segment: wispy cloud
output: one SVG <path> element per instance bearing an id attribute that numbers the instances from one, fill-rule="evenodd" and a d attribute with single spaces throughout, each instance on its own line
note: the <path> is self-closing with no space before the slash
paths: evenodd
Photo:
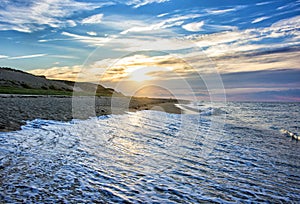
<path id="1" fill-rule="evenodd" d="M 151 56 L 144 54 L 137 54 L 125 57 L 121 59 L 106 59 L 97 61 L 81 70 L 80 74 L 76 76 L 80 76 L 80 81 L 97 81 L 101 80 L 103 82 L 116 82 L 125 80 L 130 80 L 131 76 L 135 76 L 137 74 L 141 74 L 146 77 L 150 80 L 174 79 L 189 75 L 195 73 L 197 68 L 192 67 L 185 61 L 181 58 L 175 55 L 161 53 L 162 55 L 155 56 Z M 57 67 L 46 69 L 41 69 L 31 70 L 30 73 L 39 75 L 43 75 L 49 78 L 61 79 L 70 80 L 74 80 L 76 77 L 74 70 L 74 67 L 62 67 L 61 69 Z M 198 54 L 191 60 L 199 61 L 199 65 L 202 64 L 198 68 L 207 66 L 208 59 L 203 59 L 203 54 Z M 204 68 L 200 71 L 205 71 L 209 72 L 209 70 L 204 70 Z M 74 66 L 77 68 L 80 66 Z"/>
<path id="2" fill-rule="evenodd" d="M 300 56 L 299 51 L 295 50 L 296 51 L 292 51 L 286 52 L 284 51 L 276 53 L 276 52 L 268 54 L 268 52 L 260 54 L 258 53 L 252 55 L 243 55 L 243 53 L 233 53 L 229 55 L 222 57 L 214 57 L 213 59 L 216 63 L 218 65 L 219 71 L 223 73 L 234 72 L 256 71 L 267 70 L 275 70 L 287 68 L 298 69 L 299 67 L 297 62 Z"/>
<path id="3" fill-rule="evenodd" d="M 238 28 L 237 26 L 223 25 L 206 25 L 206 28 L 213 31 L 214 32 L 230 31 L 234 31 L 239 29 Z"/>
<path id="4" fill-rule="evenodd" d="M 299 20 L 299 16 L 279 21 L 271 26 L 262 28 L 239 30 L 235 26 L 217 25 L 202 25 L 202 21 L 198 22 L 199 24 L 206 28 L 217 31 L 228 30 L 225 32 L 203 35 L 191 35 L 181 41 L 176 34 L 169 32 L 167 38 L 155 34 L 146 36 L 142 33 L 148 33 L 154 30 L 160 31 L 158 34 L 163 34 L 161 29 L 166 28 L 170 28 L 178 23 L 180 23 L 186 19 L 191 19 L 200 17 L 200 14 L 189 14 L 191 15 L 175 16 L 147 26 L 147 22 L 139 21 L 133 21 L 131 25 L 136 24 L 140 26 L 134 26 L 120 33 L 128 35 L 101 37 L 85 36 L 64 32 L 62 34 L 70 37 L 74 40 L 89 44 L 91 46 L 105 46 L 117 51 L 133 51 L 149 49 L 166 50 L 177 50 L 189 48 L 197 46 L 205 50 L 208 55 L 212 57 L 230 54 L 236 52 L 245 52 L 258 50 L 268 48 L 284 47 L 285 46 L 297 45 L 297 40 L 300 36 L 300 32 L 297 32 L 297 28 L 300 28 Z M 285 41 L 275 42 L 274 45 L 272 43 L 267 46 L 262 42 L 266 39 L 277 39 L 286 36 L 290 37 Z M 187 29 L 197 30 L 190 25 Z M 140 31 L 143 35 L 138 35 Z M 291 44 L 287 44 L 289 39 Z M 118 26 L 118 22 L 117 24 L 113 26 Z"/>
<path id="5" fill-rule="evenodd" d="M 26 59 L 30 58 L 43 57 L 47 55 L 48 54 L 36 54 L 32 55 L 27 55 L 12 57 L 7 58 L 11 60 L 20 59 Z"/>
<path id="6" fill-rule="evenodd" d="M 67 66 L 61 67 L 54 67 L 47 69 L 38 69 L 27 71 L 28 72 L 35 75 L 41 76 L 45 76 L 50 79 L 60 79 L 76 81 L 78 77 L 78 75 L 81 71 L 82 67 L 78 65 L 74 66 L 70 66 L 72 67 Z"/>
<path id="7" fill-rule="evenodd" d="M 92 36 L 97 36 L 97 33 L 92 31 L 86 33 L 89 35 Z"/>
<path id="8" fill-rule="evenodd" d="M 73 27 L 77 26 L 77 23 L 75 21 L 71 20 L 66 20 L 66 24 L 64 24 L 68 27 Z"/>
<path id="9" fill-rule="evenodd" d="M 97 24 L 102 22 L 103 14 L 95 14 L 97 15 L 93 15 L 89 17 L 85 18 L 80 22 L 83 24 Z"/>
<path id="10" fill-rule="evenodd" d="M 51 39 L 42 39 L 38 40 L 38 42 L 43 43 L 57 41 L 64 41 L 69 39 L 63 38 L 53 38 Z"/>
<path id="11" fill-rule="evenodd" d="M 199 21 L 201 22 L 195 22 L 183 25 L 182 28 L 188 31 L 195 32 L 197 32 L 201 30 L 204 24 L 204 21 Z"/>
<path id="12" fill-rule="evenodd" d="M 257 23 L 258 23 L 265 20 L 271 18 L 269 17 L 264 17 L 266 16 L 257 18 L 251 22 L 252 24 Z"/>
<path id="13" fill-rule="evenodd" d="M 164 17 L 165 16 L 169 14 L 170 13 L 163 13 L 156 16 L 159 18 Z"/>
<path id="14" fill-rule="evenodd" d="M 169 38 L 168 38 L 152 36 L 144 37 L 145 36 L 123 37 L 115 38 L 112 42 L 114 43 L 112 44 L 106 44 L 105 46 L 109 47 L 112 49 L 117 51 L 134 52 L 142 50 L 152 50 L 167 51 L 165 50 L 171 51 L 171 50 L 175 51 L 179 51 L 183 49 L 191 48 L 196 46 L 191 42 L 177 38 L 176 37 L 178 36 L 171 36 L 171 34 Z"/>
<path id="15" fill-rule="evenodd" d="M 163 3 L 168 1 L 170 0 L 134 0 L 130 1 L 126 4 L 131 5 L 133 5 L 134 8 L 139 8 L 139 7 L 154 3 Z"/>
<path id="16" fill-rule="evenodd" d="M 65 59 L 78 59 L 78 57 L 76 56 L 62 55 L 48 55 L 48 57 L 58 58 Z"/>
<path id="17" fill-rule="evenodd" d="M 258 51 L 262 49 L 274 49 L 289 46 L 297 46 L 300 44 L 298 40 L 300 35 L 300 32 L 296 31 L 300 28 L 299 17 L 300 16 L 290 18 L 278 21 L 269 27 L 259 28 L 254 29 L 236 30 L 206 35 L 193 36 L 195 42 L 198 46 L 203 48 L 209 56 L 215 56 L 252 51 L 250 52 Z M 267 39 L 273 39 L 274 43 L 268 43 L 267 47 L 263 41 Z M 286 36 L 290 36 L 284 41 L 280 40 L 279 42 L 275 40 Z"/>
<path id="18" fill-rule="evenodd" d="M 72 0 L 58 1 L 60 0 L 48 0 L 36 1 L 30 0 L 22 4 L 11 1 L 0 8 L 1 15 L 0 16 L 0 30 L 15 30 L 21 32 L 30 32 L 43 29 L 47 27 L 56 28 L 67 26 L 74 26 L 77 24 L 71 20 L 67 20 L 66 17 L 72 16 L 74 12 L 88 10 L 93 10 L 102 7 L 106 5 L 110 5 L 113 3 L 92 3 L 80 2 Z M 30 15 L 27 14 L 30 12 Z"/>
<path id="19" fill-rule="evenodd" d="M 31 58 L 42 57 L 47 56 L 47 54 L 34 54 L 32 55 L 25 55 L 12 57 L 4 55 L 0 55 L 0 59 L 16 60 L 17 59 L 27 59 Z"/>
<path id="20" fill-rule="evenodd" d="M 300 27 L 300 15 L 294 17 L 281 20 L 273 24 L 272 25 L 273 28 L 288 27 L 291 29 L 293 28 L 296 29 Z"/>
<path id="21" fill-rule="evenodd" d="M 272 1 L 266 1 L 264 2 L 257 3 L 254 5 L 258 6 L 261 6 L 273 3 Z"/>
<path id="22" fill-rule="evenodd" d="M 128 29 L 132 27 L 142 27 L 148 25 L 144 22 L 146 22 L 146 19 L 137 17 L 133 18 L 129 16 L 119 15 L 109 15 L 104 18 L 103 17 L 102 25 L 103 25 L 114 31 L 118 32 L 118 33 Z M 122 21 L 119 20 L 122 19 Z M 124 23 L 125 22 L 127 23 Z"/>
<path id="23" fill-rule="evenodd" d="M 77 40 L 81 42 L 89 44 L 91 46 L 101 46 L 110 41 L 113 38 L 107 37 L 98 37 L 86 36 L 74 34 L 66 32 L 62 32 L 62 36 L 63 35 L 70 37 L 75 40 Z"/>
<path id="24" fill-rule="evenodd" d="M 232 12 L 237 10 L 237 8 L 230 8 L 228 9 L 218 9 L 220 10 L 212 9 L 207 9 L 206 12 L 210 14 L 217 15 L 224 14 L 225 13 Z"/>
<path id="25" fill-rule="evenodd" d="M 295 2 L 288 3 L 284 5 L 277 8 L 276 10 L 291 9 L 295 7 L 298 7 L 300 3 L 299 1 L 295 1 Z"/>
<path id="26" fill-rule="evenodd" d="M 146 22 L 142 23 L 145 25 L 141 26 L 135 26 L 121 32 L 121 34 L 126 34 L 132 32 L 144 32 L 158 30 L 169 28 L 182 25 L 184 22 L 184 20 L 190 19 L 194 19 L 202 16 L 199 14 L 190 14 L 188 15 L 174 16 L 170 18 L 162 20 L 158 22 L 152 23 L 150 23 L 150 25 Z"/>

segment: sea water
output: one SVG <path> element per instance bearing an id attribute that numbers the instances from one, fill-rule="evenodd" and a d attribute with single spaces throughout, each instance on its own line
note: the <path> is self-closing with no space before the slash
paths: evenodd
<path id="1" fill-rule="evenodd" d="M 114 203 L 118 202 L 141 203 L 199 203 L 266 202 L 275 203 L 300 203 L 300 143 L 282 134 L 279 130 L 284 129 L 299 135 L 300 113 L 300 103 L 211 103 L 197 102 L 184 107 L 189 114 L 179 115 L 150 110 L 120 115 L 103 116 L 86 120 L 74 120 L 70 122 L 62 122 L 37 119 L 29 122 L 19 131 L 0 134 L 0 203 Z"/>

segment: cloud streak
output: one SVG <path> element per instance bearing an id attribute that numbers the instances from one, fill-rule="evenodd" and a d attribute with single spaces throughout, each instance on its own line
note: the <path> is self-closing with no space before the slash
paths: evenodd
<path id="1" fill-rule="evenodd" d="M 75 21 L 70 20 L 66 20 L 66 18 L 72 16 L 76 12 L 80 11 L 93 10 L 107 5 L 111 5 L 113 3 L 90 3 L 80 2 L 72 0 L 58 1 L 60 0 L 46 0 L 36 1 L 30 0 L 25 4 L 19 5 L 11 1 L 7 4 L 0 8 L 0 30 L 13 30 L 21 32 L 28 32 L 28 33 L 39 30 L 43 30 L 47 27 L 54 28 L 66 27 L 71 26 L 71 27 L 76 25 Z M 30 15 L 27 13 L 30 12 Z"/>
<path id="2" fill-rule="evenodd" d="M 6 58 L 12 60 L 21 59 L 25 59 L 34 58 L 47 56 L 47 54 L 35 54 L 33 55 L 27 55 L 12 57 L 11 57 Z"/>
<path id="3" fill-rule="evenodd" d="M 133 0 L 131 1 L 130 1 L 126 4 L 129 5 L 133 5 L 134 8 L 137 8 L 148 5 L 149 4 L 158 3 L 162 3 L 170 1 L 168 0 Z"/>
<path id="4" fill-rule="evenodd" d="M 97 33 L 92 31 L 86 33 L 89 35 L 92 36 L 97 36 Z"/>
<path id="5" fill-rule="evenodd" d="M 251 22 L 252 24 L 257 23 L 258 23 L 267 19 L 269 19 L 269 17 L 260 17 L 258 18 L 257 18 Z"/>
<path id="6" fill-rule="evenodd" d="M 30 73 L 39 76 L 45 76 L 50 79 L 62 79 L 76 81 L 78 77 L 78 75 L 81 71 L 81 66 L 77 65 L 76 66 L 68 67 L 70 66 L 58 67 L 54 67 L 47 69 L 37 69 L 28 71 L 28 73 Z"/>
<path id="7" fill-rule="evenodd" d="M 198 32 L 198 31 L 202 30 L 203 24 L 204 26 L 204 21 L 199 21 L 201 22 L 195 22 L 183 25 L 182 28 L 188 31 L 194 32 Z"/>
<path id="8" fill-rule="evenodd" d="M 191 19 L 193 19 L 201 17 L 201 15 L 199 14 L 190 14 L 188 15 L 176 16 L 166 19 L 160 21 L 156 23 L 153 23 L 149 25 L 148 23 L 141 23 L 145 25 L 141 26 L 135 26 L 121 32 L 121 34 L 126 34 L 132 32 L 137 32 L 135 33 L 142 32 L 152 31 L 159 30 L 169 28 L 182 25 L 184 22 L 184 20 Z"/>
<path id="9" fill-rule="evenodd" d="M 273 24 L 269 27 L 252 29 L 241 30 L 237 30 L 222 32 L 214 34 L 192 36 L 192 38 L 197 45 L 205 50 L 205 51 L 209 56 L 214 57 L 224 55 L 230 55 L 235 53 L 239 54 L 242 52 L 257 52 L 263 49 L 274 49 L 292 46 L 299 46 L 300 44 L 298 40 L 300 36 L 300 32 L 296 30 L 300 29 L 299 16 L 282 20 L 281 20 Z M 270 40 L 271 38 L 275 43 L 270 43 L 266 46 L 263 40 Z M 289 36 L 288 40 L 283 40 L 279 38 Z M 279 43 L 275 40 L 280 39 Z"/>
<path id="10" fill-rule="evenodd" d="M 223 9 L 208 9 L 204 10 L 207 11 L 205 12 L 211 15 L 220 15 L 232 12 L 245 8 L 247 6 L 235 6 L 235 7 Z"/>
<path id="11" fill-rule="evenodd" d="M 81 22 L 83 24 L 97 24 L 102 22 L 103 14 L 98 14 L 91 16 L 83 19 Z"/>
<path id="12" fill-rule="evenodd" d="M 70 37 L 74 40 L 77 40 L 81 42 L 89 44 L 91 46 L 102 46 L 110 41 L 113 38 L 105 37 L 98 37 L 86 36 L 74 34 L 67 32 L 62 32 L 62 36 L 63 35 Z"/>

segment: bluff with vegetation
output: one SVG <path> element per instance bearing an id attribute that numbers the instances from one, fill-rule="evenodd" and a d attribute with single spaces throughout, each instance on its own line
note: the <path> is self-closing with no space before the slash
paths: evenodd
<path id="1" fill-rule="evenodd" d="M 0 67 L 0 94 L 21 94 L 44 95 L 72 95 L 75 83 L 75 82 L 71 81 L 59 80 L 50 80 L 43 76 L 37 76 L 18 70 L 4 67 Z M 104 87 L 104 86 L 86 82 L 76 82 L 76 92 L 81 95 L 88 95 L 109 96 L 113 95 L 124 96 L 119 92 L 117 92 L 113 89 Z"/>

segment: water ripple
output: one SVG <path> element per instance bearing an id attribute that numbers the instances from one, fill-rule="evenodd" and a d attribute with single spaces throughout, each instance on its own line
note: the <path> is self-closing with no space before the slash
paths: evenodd
<path id="1" fill-rule="evenodd" d="M 86 120 L 76 120 L 66 123 L 54 121 L 36 120 L 30 122 L 20 131 L 0 134 L 0 201 L 4 203 L 51 203 L 55 202 L 70 203 L 120 203 L 148 203 L 152 202 L 163 203 L 203 203 L 268 202 L 275 203 L 300 202 L 300 162 L 299 143 L 291 142 L 279 133 L 281 122 L 269 124 L 271 120 L 265 121 L 263 126 L 255 123 L 258 118 L 246 116 L 252 111 L 253 115 L 261 114 L 260 107 L 268 111 L 274 112 L 279 106 L 279 111 L 288 105 L 269 106 L 258 104 L 234 104 L 235 110 L 231 105 L 226 109 L 221 107 L 225 113 L 231 115 L 224 126 L 217 124 L 221 120 L 212 120 L 220 115 L 186 115 L 184 119 L 179 115 L 175 115 L 153 111 L 144 111 L 122 115 L 103 116 Z M 248 119 L 249 125 L 240 122 Z M 238 114 L 234 113 L 236 109 L 241 109 Z M 290 127 L 299 127 L 292 123 Z M 300 107 L 294 106 L 295 110 Z M 211 127 L 222 127 L 221 129 Z"/>

